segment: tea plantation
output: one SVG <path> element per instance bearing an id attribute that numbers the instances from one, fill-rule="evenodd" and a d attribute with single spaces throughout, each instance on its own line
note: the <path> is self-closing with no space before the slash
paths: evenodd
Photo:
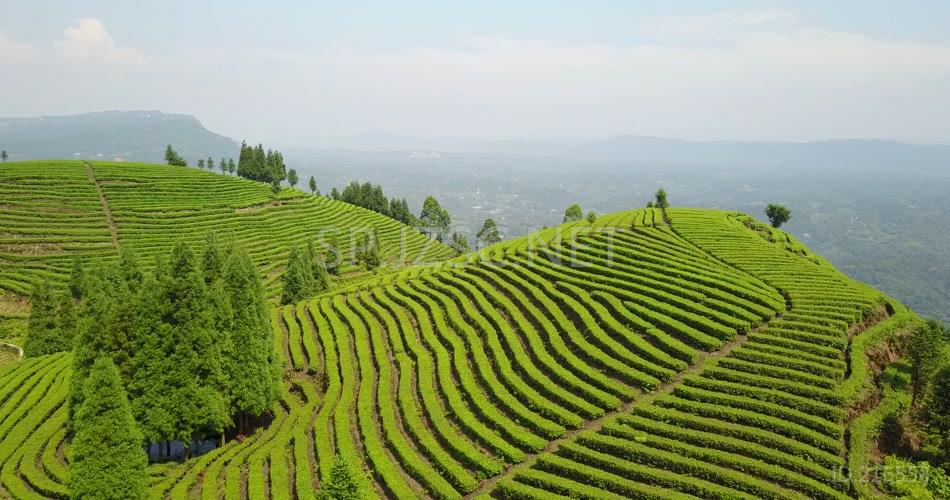
<path id="1" fill-rule="evenodd" d="M 249 250 L 272 294 L 287 252 L 323 227 L 379 229 L 390 271 L 369 275 L 348 264 L 355 278 L 311 300 L 272 309 L 275 345 L 284 362 L 283 392 L 270 424 L 193 459 L 149 465 L 150 489 L 155 498 L 314 498 L 329 477 L 337 456 L 354 465 L 363 496 L 390 498 L 829 498 L 855 498 L 861 486 L 839 472 L 867 464 L 870 435 L 854 425 L 848 409 L 867 395 L 870 371 L 865 351 L 918 321 L 913 313 L 862 283 L 847 278 L 784 232 L 757 227 L 743 214 L 699 209 L 640 209 L 560 226 L 461 256 L 392 220 L 343 203 L 284 189 L 276 198 L 266 185 L 174 167 L 64 161 L 13 164 L 0 168 L 1 283 L 12 305 L 38 277 L 65 283 L 74 255 L 104 260 L 116 258 L 116 246 L 131 245 L 145 262 L 180 240 L 198 244 L 210 231 L 233 237 Z M 0 369 L 0 496 L 66 498 L 69 457 L 65 426 L 70 353 L 29 359 Z"/>

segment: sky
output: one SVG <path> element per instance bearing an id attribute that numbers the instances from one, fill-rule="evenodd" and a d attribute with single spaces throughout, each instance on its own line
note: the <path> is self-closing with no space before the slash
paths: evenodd
<path id="1" fill-rule="evenodd" d="M 463 143 L 514 139 L 580 142 L 627 134 L 695 139 L 810 141 L 839 138 L 877 138 L 919 143 L 950 143 L 950 2 L 940 0 L 666 1 L 526 1 L 432 2 L 204 1 L 199 2 L 39 1 L 6 3 L 0 16 L 0 116 L 37 116 L 107 110 L 160 110 L 194 115 L 212 130 L 239 139 L 300 146 L 325 146 L 380 134 Z"/>

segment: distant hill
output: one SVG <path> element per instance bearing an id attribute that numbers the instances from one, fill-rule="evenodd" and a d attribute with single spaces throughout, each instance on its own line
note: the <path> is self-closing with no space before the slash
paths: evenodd
<path id="1" fill-rule="evenodd" d="M 945 169 L 950 167 L 950 145 L 920 145 L 881 140 L 830 140 L 814 142 L 716 141 L 693 141 L 680 139 L 624 135 L 580 146 L 569 151 L 568 156 L 578 158 L 620 160 L 680 164 L 746 166 L 794 166 L 889 169 Z"/>
<path id="2" fill-rule="evenodd" d="M 62 158 L 163 162 L 165 147 L 172 143 L 180 154 L 192 164 L 199 158 L 237 157 L 240 145 L 233 140 L 208 130 L 195 118 L 189 115 L 164 113 L 160 111 L 106 111 L 75 115 L 22 118 L 0 118 L 0 148 L 7 151 L 11 160 Z"/>

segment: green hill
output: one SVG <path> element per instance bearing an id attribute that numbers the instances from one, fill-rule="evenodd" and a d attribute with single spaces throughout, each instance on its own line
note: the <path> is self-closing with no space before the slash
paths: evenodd
<path id="1" fill-rule="evenodd" d="M 367 496 L 457 498 L 484 494 L 507 498 L 849 498 L 861 486 L 835 474 L 843 467 L 866 464 L 871 436 L 857 427 L 850 408 L 873 409 L 871 370 L 865 352 L 917 321 L 910 311 L 867 286 L 846 277 L 784 232 L 762 227 L 743 214 L 699 209 L 641 209 L 560 226 L 432 265 L 417 266 L 355 282 L 308 301 L 273 309 L 272 317 L 285 367 L 283 394 L 270 425 L 192 460 L 150 466 L 151 489 L 158 498 L 311 498 L 327 478 L 337 455 L 364 469 L 359 479 Z M 250 247 L 265 274 L 275 269 L 268 259 L 304 237 L 299 216 L 375 224 L 369 214 L 322 199 L 284 191 L 275 206 L 265 191 L 243 181 L 158 167 L 55 163 L 47 167 L 49 178 L 27 173 L 2 185 L 12 192 L 29 182 L 46 188 L 21 189 L 17 203 L 68 199 L 84 226 L 62 226 L 32 254 L 22 252 L 2 268 L 10 289 L 36 275 L 64 276 L 71 254 L 113 256 L 109 218 L 97 203 L 97 185 L 108 201 L 118 240 L 146 254 L 181 236 L 192 241 L 222 223 Z M 12 497 L 63 496 L 68 463 L 63 425 L 70 353 L 30 359 L 0 371 L 0 489 Z M 25 236 L 45 218 L 7 215 Z M 70 194 L 59 192 L 57 177 L 70 178 Z M 267 231 L 252 228 L 265 216 Z M 78 182 L 91 170 L 96 181 Z M 8 280 L 7 269 L 24 269 Z"/>
<path id="2" fill-rule="evenodd" d="M 361 274 L 351 259 L 356 233 L 379 230 L 382 255 L 390 267 L 445 258 L 453 254 L 452 250 L 389 218 L 353 205 L 284 188 L 276 198 L 268 185 L 237 178 L 181 167 L 147 164 L 70 161 L 31 161 L 6 163 L 0 169 L 0 276 L 0 315 L 14 316 L 25 314 L 24 296 L 28 295 L 33 282 L 46 278 L 63 287 L 77 256 L 89 261 L 117 259 L 119 245 L 131 247 L 144 263 L 151 265 L 154 256 L 164 253 L 178 240 L 198 245 L 212 232 L 222 238 L 232 238 L 246 248 L 259 267 L 271 296 L 279 294 L 279 279 L 290 247 L 306 245 L 308 240 L 327 242 L 335 240 L 347 262 L 342 272 L 352 280 Z"/>

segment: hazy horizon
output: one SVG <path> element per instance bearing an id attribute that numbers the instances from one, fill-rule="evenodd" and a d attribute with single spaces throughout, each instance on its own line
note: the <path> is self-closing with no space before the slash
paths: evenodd
<path id="1" fill-rule="evenodd" d="M 600 1 L 583 4 L 532 2 L 511 6 L 496 1 L 474 6 L 419 2 L 408 5 L 303 3 L 270 4 L 211 2 L 147 6 L 112 1 L 10 5 L 0 21 L 0 106 L 6 116 L 62 115 L 105 110 L 153 109 L 196 116 L 211 130 L 233 138 L 304 147 L 325 147 L 363 136 L 395 136 L 443 144 L 515 140 L 577 143 L 626 134 L 699 140 L 757 140 L 803 142 L 832 139 L 883 139 L 919 144 L 947 144 L 950 139 L 950 35 L 939 20 L 950 18 L 950 5 L 920 0 L 895 7 L 858 2 L 760 2 L 753 7 L 738 1 L 664 3 L 660 5 Z"/>

